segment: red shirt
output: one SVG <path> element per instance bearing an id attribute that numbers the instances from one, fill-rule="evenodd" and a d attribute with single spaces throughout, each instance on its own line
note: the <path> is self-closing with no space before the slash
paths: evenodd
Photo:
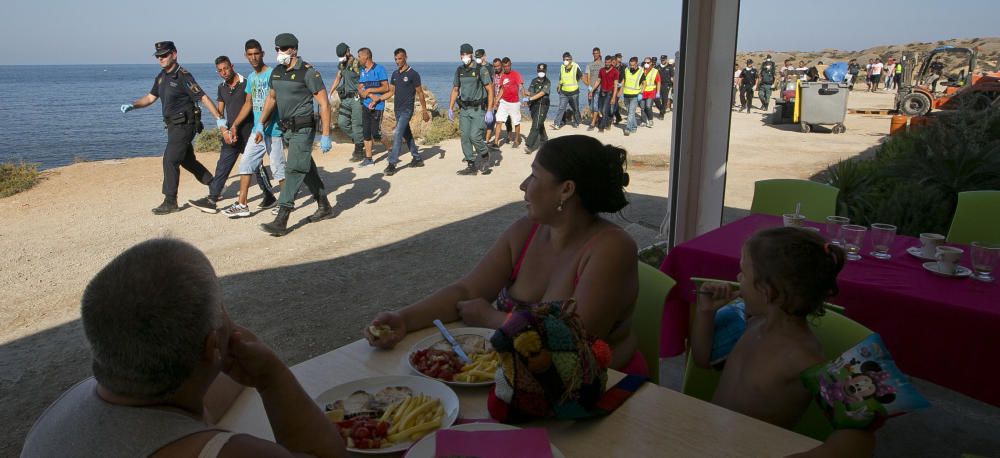
<path id="1" fill-rule="evenodd" d="M 520 101 L 520 96 L 519 89 L 523 82 L 520 74 L 515 70 L 511 70 L 511 73 L 502 73 L 496 77 L 499 81 L 502 98 L 505 102 L 512 103 L 516 103 Z"/>
<path id="2" fill-rule="evenodd" d="M 614 89 L 619 77 L 618 71 L 613 65 L 610 69 L 606 67 L 602 67 L 599 72 L 600 86 L 600 90 L 603 92 L 612 92 Z"/>

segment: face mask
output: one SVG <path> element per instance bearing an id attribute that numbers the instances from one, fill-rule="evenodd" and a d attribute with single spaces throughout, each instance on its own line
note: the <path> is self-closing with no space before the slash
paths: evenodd
<path id="1" fill-rule="evenodd" d="M 650 64 L 646 63 L 645 65 L 644 63 L 644 68 L 647 69 L 651 68 L 650 67 Z"/>
<path id="2" fill-rule="evenodd" d="M 283 65 L 287 65 L 291 60 L 291 56 L 289 53 L 279 52 L 276 57 L 276 60 L 278 64 Z"/>
<path id="3" fill-rule="evenodd" d="M 571 63 L 571 61 L 569 60 L 564 60 L 564 65 L 568 67 Z"/>
<path id="4" fill-rule="evenodd" d="M 475 58 L 475 61 L 476 63 L 481 65 L 482 63 L 482 59 L 480 58 Z"/>
<path id="5" fill-rule="evenodd" d="M 343 57 L 341 57 L 337 60 L 341 63 L 348 61 L 346 56 Z"/>
<path id="6" fill-rule="evenodd" d="M 472 60 L 473 59 L 469 56 L 463 56 L 462 55 L 461 60 L 465 65 L 469 65 Z"/>
<path id="7" fill-rule="evenodd" d="M 543 72 L 538 72 L 537 75 L 539 78 L 543 78 L 545 77 L 545 73 Z"/>

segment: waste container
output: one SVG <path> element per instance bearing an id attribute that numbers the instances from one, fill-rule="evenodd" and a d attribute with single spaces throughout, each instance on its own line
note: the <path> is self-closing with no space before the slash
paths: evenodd
<path id="1" fill-rule="evenodd" d="M 845 132 L 846 128 L 843 123 L 846 115 L 849 87 L 848 83 L 824 82 L 800 82 L 799 96 L 796 100 L 799 105 L 798 110 L 798 120 L 802 132 L 809 133 L 812 125 L 833 125 L 832 132 L 836 134 Z"/>

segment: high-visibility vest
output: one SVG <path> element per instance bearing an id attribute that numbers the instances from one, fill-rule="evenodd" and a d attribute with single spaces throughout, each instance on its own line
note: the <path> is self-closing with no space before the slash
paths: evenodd
<path id="1" fill-rule="evenodd" d="M 572 63 L 568 71 L 565 65 L 560 65 L 560 87 L 563 92 L 573 92 L 579 89 L 577 78 L 578 66 Z"/>
<path id="2" fill-rule="evenodd" d="M 655 91 L 657 86 L 656 82 L 656 78 L 658 74 L 655 69 L 651 69 L 647 72 L 644 72 L 646 76 L 645 82 L 645 86 L 642 92 L 648 92 Z"/>
<path id="3" fill-rule="evenodd" d="M 626 69 L 623 85 L 623 95 L 635 95 L 639 94 L 641 90 L 640 83 L 640 79 L 643 74 L 642 70 L 638 69 L 633 73 L 630 69 Z"/>

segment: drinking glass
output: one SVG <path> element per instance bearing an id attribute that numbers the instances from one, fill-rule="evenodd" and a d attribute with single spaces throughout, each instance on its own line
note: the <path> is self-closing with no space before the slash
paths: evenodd
<path id="1" fill-rule="evenodd" d="M 847 253 L 846 258 L 851 261 L 859 260 L 862 258 L 859 253 L 864 240 L 865 234 L 868 229 L 863 226 L 847 224 L 842 226 L 842 232 L 844 239 L 844 248 Z"/>
<path id="2" fill-rule="evenodd" d="M 871 235 L 873 250 L 870 254 L 877 259 L 886 260 L 891 259 L 891 254 L 889 254 L 889 250 L 895 238 L 897 227 L 889 224 L 876 223 L 871 225 Z"/>
<path id="3" fill-rule="evenodd" d="M 838 216 L 828 216 L 826 219 L 826 232 L 831 244 L 838 246 L 844 246 L 844 240 L 842 230 L 842 226 L 850 223 L 850 218 Z"/>
<path id="4" fill-rule="evenodd" d="M 1000 262 L 1000 244 L 994 243 L 974 241 L 971 245 L 971 257 L 974 273 L 973 278 L 986 282 L 992 282 L 994 279 L 992 272 L 997 266 L 999 260 Z"/>

